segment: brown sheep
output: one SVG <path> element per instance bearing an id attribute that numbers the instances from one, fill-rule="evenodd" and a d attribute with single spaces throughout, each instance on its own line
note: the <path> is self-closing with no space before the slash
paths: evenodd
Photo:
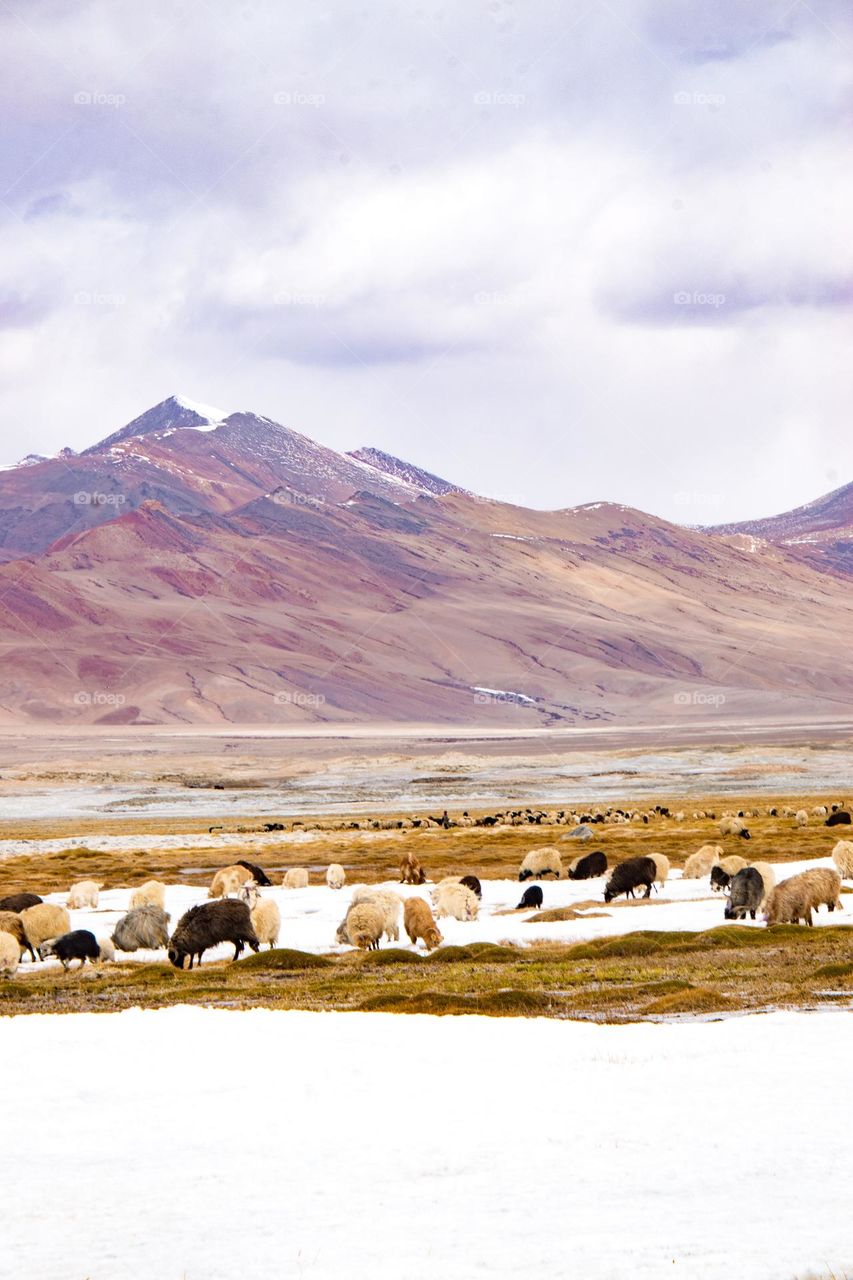
<path id="1" fill-rule="evenodd" d="M 20 914 L 10 911 L 0 911 L 0 930 L 13 936 L 19 944 L 21 952 L 28 950 L 33 961 L 37 960 L 35 951 L 28 938 Z"/>
<path id="2" fill-rule="evenodd" d="M 426 949 L 430 950 L 440 945 L 444 939 L 437 926 L 429 905 L 423 898 L 413 897 L 406 900 L 404 908 L 404 926 L 411 943 L 415 946 L 419 938 L 423 939 Z"/>
<path id="3" fill-rule="evenodd" d="M 400 882 L 412 885 L 420 885 L 426 883 L 426 873 L 419 861 L 413 854 L 405 854 L 400 861 Z"/>
<path id="4" fill-rule="evenodd" d="M 209 899 L 224 898 L 237 893 L 243 885 L 253 878 L 252 872 L 239 864 L 232 864 L 216 872 L 207 895 Z"/>
<path id="5" fill-rule="evenodd" d="M 768 925 L 787 923 L 797 924 L 802 919 L 808 926 L 813 926 L 812 913 L 824 902 L 832 912 L 840 905 L 841 879 L 837 872 L 829 869 L 813 869 L 788 878 L 773 889 L 765 904 L 765 917 Z"/>

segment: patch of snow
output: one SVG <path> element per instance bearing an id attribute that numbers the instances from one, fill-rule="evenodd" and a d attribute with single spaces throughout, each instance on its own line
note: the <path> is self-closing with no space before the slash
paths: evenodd
<path id="1" fill-rule="evenodd" d="M 194 401 L 182 395 L 176 395 L 172 398 L 180 407 L 191 411 L 206 419 L 211 427 L 218 426 L 228 416 L 226 412 L 218 408 L 199 402 Z"/>
<path id="2" fill-rule="evenodd" d="M 509 691 L 479 686 L 471 687 L 473 692 L 495 698 L 502 701 L 513 701 L 531 705 L 535 705 L 537 699 L 535 699 L 516 691 Z"/>

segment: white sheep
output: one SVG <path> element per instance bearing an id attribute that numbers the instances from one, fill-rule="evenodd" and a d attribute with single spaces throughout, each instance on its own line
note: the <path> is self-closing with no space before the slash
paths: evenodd
<path id="1" fill-rule="evenodd" d="M 807 827 L 809 820 L 808 812 L 804 809 L 799 809 L 795 815 L 795 822 L 800 827 Z"/>
<path id="2" fill-rule="evenodd" d="M 129 905 L 130 909 L 148 905 L 155 905 L 165 910 L 165 896 L 166 886 L 158 880 L 152 878 L 133 890 L 130 897 Z"/>
<path id="3" fill-rule="evenodd" d="M 12 935 L 5 931 L 0 931 L 0 975 L 12 976 L 16 973 L 20 959 L 20 944 Z"/>
<path id="4" fill-rule="evenodd" d="M 99 939 L 98 942 L 101 962 L 114 962 L 115 958 L 115 949 L 114 945 L 110 939 Z"/>
<path id="5" fill-rule="evenodd" d="M 556 848 L 547 846 L 529 851 L 522 861 L 518 878 L 520 882 L 532 878 L 537 879 L 547 875 L 552 875 L 558 879 L 562 877 L 563 870 L 560 852 Z"/>
<path id="6" fill-rule="evenodd" d="M 832 851 L 832 858 L 839 873 L 843 879 L 853 879 L 853 841 L 841 840 L 836 843 Z"/>
<path id="7" fill-rule="evenodd" d="M 746 859 L 738 855 L 728 855 L 719 859 L 717 865 L 731 877 L 748 865 Z"/>
<path id="8" fill-rule="evenodd" d="M 307 887 L 309 882 L 308 873 L 305 868 L 298 867 L 288 869 L 283 876 L 282 883 L 283 887 L 291 889 L 299 889 Z"/>
<path id="9" fill-rule="evenodd" d="M 71 909 L 97 908 L 98 904 L 99 891 L 103 884 L 92 880 L 83 880 L 71 886 L 67 900 L 67 907 Z"/>
<path id="10" fill-rule="evenodd" d="M 727 815 L 720 820 L 718 825 L 721 835 L 740 835 L 746 828 L 744 821 L 738 817 Z"/>
<path id="11" fill-rule="evenodd" d="M 239 895 L 249 906 L 252 924 L 259 943 L 268 943 L 271 950 L 277 945 L 281 924 L 281 917 L 278 905 L 270 898 L 261 898 L 256 881 L 250 880 L 241 889 Z"/>
<path id="12" fill-rule="evenodd" d="M 338 890 L 342 888 L 346 881 L 346 875 L 343 866 L 337 863 L 332 863 L 328 868 L 326 874 L 326 880 L 327 886 L 331 889 Z"/>
<path id="13" fill-rule="evenodd" d="M 351 901 L 350 907 L 364 903 L 371 903 L 378 906 L 383 914 L 383 931 L 389 941 L 399 941 L 400 916 L 403 905 L 403 899 L 392 890 L 361 887 L 354 891 Z"/>
<path id="14" fill-rule="evenodd" d="M 344 923 L 344 929 L 349 943 L 360 949 L 377 949 L 385 926 L 384 911 L 378 902 L 361 902 L 350 907 Z"/>
<path id="15" fill-rule="evenodd" d="M 655 864 L 656 868 L 655 882 L 661 885 L 665 883 L 668 877 L 670 869 L 670 862 L 666 855 L 659 853 L 653 853 L 649 855 Z"/>
<path id="16" fill-rule="evenodd" d="M 682 879 L 700 879 L 709 875 L 712 867 L 720 862 L 723 851 L 722 846 L 706 844 L 693 854 L 688 857 L 682 875 Z"/>
<path id="17" fill-rule="evenodd" d="M 252 872 L 239 864 L 232 864 L 216 872 L 207 895 L 209 899 L 222 898 L 238 893 L 243 884 L 253 878 Z"/>
<path id="18" fill-rule="evenodd" d="M 472 921 L 477 919 L 479 908 L 479 901 L 476 895 L 468 886 L 459 884 L 438 885 L 431 895 L 432 903 L 438 918 L 449 916 L 460 921 Z"/>

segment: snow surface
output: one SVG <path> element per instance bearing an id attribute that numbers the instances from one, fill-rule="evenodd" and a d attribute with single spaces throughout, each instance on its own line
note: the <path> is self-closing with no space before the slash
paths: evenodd
<path id="1" fill-rule="evenodd" d="M 177 1008 L 113 1014 L 37 1015 L 0 1020 L 5 1100 L 2 1143 L 3 1229 L 0 1274 L 52 1280 L 244 1280 L 248 1276 L 340 1280 L 471 1280 L 476 1277 L 599 1280 L 782 1280 L 814 1273 L 842 1275 L 852 1267 L 850 1122 L 844 1109 L 853 1043 L 853 1020 L 839 1012 L 783 1013 L 704 1023 L 614 1026 L 538 1020 Z M 747 1093 L 748 1106 L 731 1103 L 738 1090 Z"/>
<path id="2" fill-rule="evenodd" d="M 509 700 L 521 702 L 535 706 L 535 699 L 516 691 L 510 691 L 479 686 L 472 686 L 473 692 L 479 693 L 495 697 L 499 699 Z"/>
<path id="3" fill-rule="evenodd" d="M 227 415 L 224 410 L 193 400 L 179 394 L 172 397 L 176 404 L 183 408 L 191 411 L 206 419 L 210 425 L 208 429 L 220 425 Z M 197 428 L 201 430 L 206 428 Z"/>
<path id="4" fill-rule="evenodd" d="M 724 925 L 724 894 L 711 892 L 708 876 L 701 880 L 682 880 L 680 871 L 674 871 L 664 886 L 649 899 L 630 904 L 623 898 L 609 905 L 603 902 L 605 876 L 586 881 L 542 881 L 544 909 L 581 906 L 579 919 L 554 922 L 532 922 L 535 911 L 514 911 L 526 886 L 514 880 L 482 880 L 483 895 L 478 920 L 469 923 L 443 917 L 438 923 L 446 944 L 455 945 L 484 941 L 525 946 L 537 941 L 576 942 L 646 930 L 705 930 Z M 357 878 L 337 892 L 326 887 L 324 852 L 305 846 L 300 849 L 282 847 L 279 859 L 255 854 L 271 878 L 280 882 L 284 867 L 304 865 L 315 882 L 304 889 L 265 888 L 260 892 L 278 903 L 282 919 L 279 946 L 320 954 L 351 949 L 335 943 L 336 930 L 348 907 Z M 70 911 L 72 929 L 88 928 L 100 939 L 108 937 L 128 907 L 131 889 L 102 890 L 98 908 Z M 204 885 L 171 884 L 166 887 L 166 909 L 171 915 L 171 929 L 191 905 L 207 900 L 207 880 Z M 405 886 L 390 878 L 381 885 L 405 897 L 428 898 L 435 885 Z M 778 865 L 777 882 L 809 867 L 834 867 L 830 858 Z M 814 917 L 817 926 L 853 924 L 853 911 L 830 913 L 823 907 Z M 118 956 L 124 962 L 164 961 L 164 951 L 141 951 Z M 205 953 L 204 963 L 233 957 L 233 945 L 226 943 Z M 21 975 L 33 968 L 60 968 L 57 959 L 43 962 L 22 961 Z M 423 947 L 411 947 L 401 924 L 399 943 L 383 941 L 382 947 L 393 946 L 420 951 Z M 563 846 L 565 865 L 577 854 L 577 844 Z M 66 893 L 46 895 L 44 900 L 65 905 Z M 209 879 L 224 860 L 213 856 Z M 760 920 L 737 922 L 753 928 L 765 928 Z M 394 863 L 393 846 L 388 848 L 389 863 Z"/>

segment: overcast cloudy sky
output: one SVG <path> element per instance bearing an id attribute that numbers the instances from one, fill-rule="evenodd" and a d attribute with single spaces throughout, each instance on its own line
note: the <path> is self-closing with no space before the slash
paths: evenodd
<path id="1" fill-rule="evenodd" d="M 845 0 L 476 0 L 433 4 L 304 0 L 4 0 L 0 12 L 0 92 L 6 129 L 0 190 L 0 462 L 92 443 L 174 391 L 223 407 L 261 412 L 339 449 L 373 443 L 492 496 L 548 508 L 608 498 L 691 524 L 771 514 L 853 480 L 850 139 L 853 6 Z"/>

